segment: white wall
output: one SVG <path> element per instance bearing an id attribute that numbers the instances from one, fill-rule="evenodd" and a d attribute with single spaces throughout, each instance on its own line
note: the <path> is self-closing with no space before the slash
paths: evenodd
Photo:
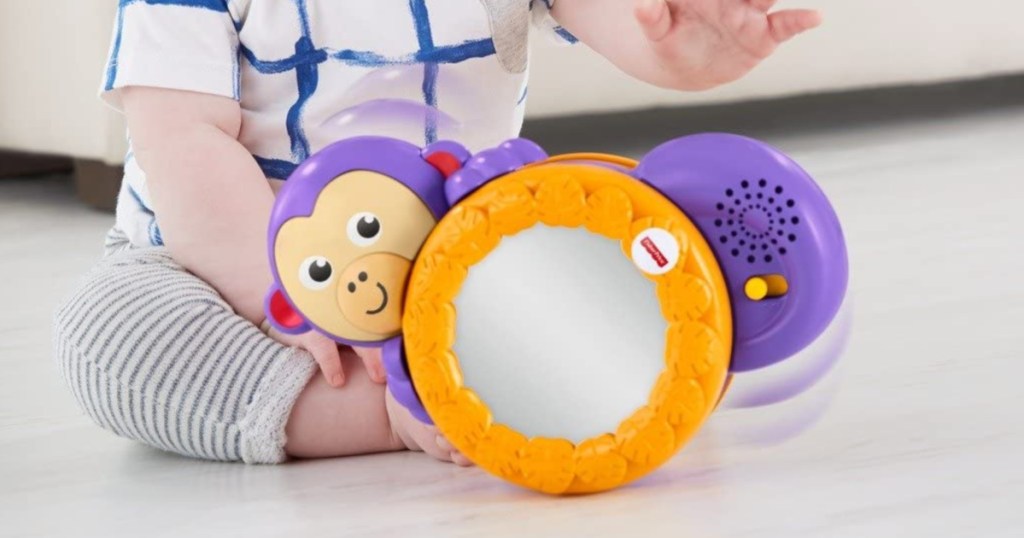
<path id="1" fill-rule="evenodd" d="M 97 94 L 111 36 L 117 0 L 0 0 L 0 147 L 80 156 L 101 157 L 116 162 L 124 157 L 124 132 L 121 119 L 98 100 Z"/>
<path id="2" fill-rule="evenodd" d="M 697 104 L 820 91 L 957 79 L 1024 70 L 1024 2 L 1013 0 L 803 0 L 789 0 L 780 4 L 821 8 L 827 20 L 823 27 L 786 45 L 747 78 L 725 87 L 702 93 L 677 93 L 645 86 L 621 74 L 583 46 L 558 46 L 541 41 L 535 51 L 529 103 L 530 116 L 539 116 L 629 109 L 671 104 Z M 116 0 L 0 0 L 0 147 L 105 159 L 112 163 L 121 160 L 124 150 L 122 121 L 96 98 L 114 17 Z"/>
<path id="3" fill-rule="evenodd" d="M 711 91 L 696 93 L 672 92 L 640 84 L 616 71 L 611 65 L 582 46 L 564 47 L 545 42 L 534 51 L 529 106 L 531 115 L 557 115 L 585 112 L 619 110 L 659 105 L 708 103 L 809 92 L 952 80 L 1013 72 L 1024 72 L 1024 2 L 1013 0 L 785 0 L 779 7 L 810 7 L 822 10 L 826 22 L 819 28 L 784 45 L 745 79 Z"/>

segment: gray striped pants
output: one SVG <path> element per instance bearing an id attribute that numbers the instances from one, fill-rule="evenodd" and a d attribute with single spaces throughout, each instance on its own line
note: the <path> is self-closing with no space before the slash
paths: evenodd
<path id="1" fill-rule="evenodd" d="M 130 248 L 125 236 L 113 230 L 107 237 L 106 254 L 56 312 L 54 337 L 58 366 L 80 406 L 95 422 L 114 433 L 164 450 L 198 458 L 255 463 L 276 463 L 284 460 L 285 426 L 294 401 L 317 368 L 308 353 L 280 345 L 233 311 L 212 287 L 176 264 L 165 248 Z"/>

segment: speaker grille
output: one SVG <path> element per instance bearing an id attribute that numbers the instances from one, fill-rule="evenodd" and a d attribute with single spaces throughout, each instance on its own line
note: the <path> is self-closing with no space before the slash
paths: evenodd
<path id="1" fill-rule="evenodd" d="M 800 222 L 794 199 L 786 197 L 783 185 L 772 185 L 766 178 L 760 178 L 754 183 L 744 178 L 736 187 L 725 188 L 725 198 L 716 204 L 717 214 L 713 223 L 718 231 L 718 242 L 729 247 L 729 252 L 733 257 L 743 259 L 752 264 L 759 260 L 770 264 L 776 255 L 786 256 L 788 246 L 797 241 L 797 226 Z"/>

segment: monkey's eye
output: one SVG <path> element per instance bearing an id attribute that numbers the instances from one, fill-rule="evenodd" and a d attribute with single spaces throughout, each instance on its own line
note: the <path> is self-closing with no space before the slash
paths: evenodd
<path id="1" fill-rule="evenodd" d="M 381 223 L 375 214 L 368 212 L 356 213 L 348 222 L 347 227 L 347 233 L 348 237 L 355 245 L 364 247 L 371 245 L 377 241 L 381 234 Z"/>
<path id="2" fill-rule="evenodd" d="M 302 285 L 308 289 L 316 291 L 324 288 L 331 282 L 333 275 L 333 270 L 329 261 L 324 256 L 312 256 L 305 259 L 300 266 L 299 273 L 299 278 Z"/>

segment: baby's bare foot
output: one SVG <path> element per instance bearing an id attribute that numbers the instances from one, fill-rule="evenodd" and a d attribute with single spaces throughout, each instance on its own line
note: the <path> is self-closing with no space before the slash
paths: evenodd
<path id="1" fill-rule="evenodd" d="M 435 458 L 442 461 L 452 462 L 460 466 L 469 466 L 473 464 L 445 439 L 434 426 L 425 424 L 416 419 L 412 414 L 394 399 L 389 391 L 386 391 L 386 407 L 393 435 L 398 438 L 407 449 L 415 451 L 422 451 Z"/>

